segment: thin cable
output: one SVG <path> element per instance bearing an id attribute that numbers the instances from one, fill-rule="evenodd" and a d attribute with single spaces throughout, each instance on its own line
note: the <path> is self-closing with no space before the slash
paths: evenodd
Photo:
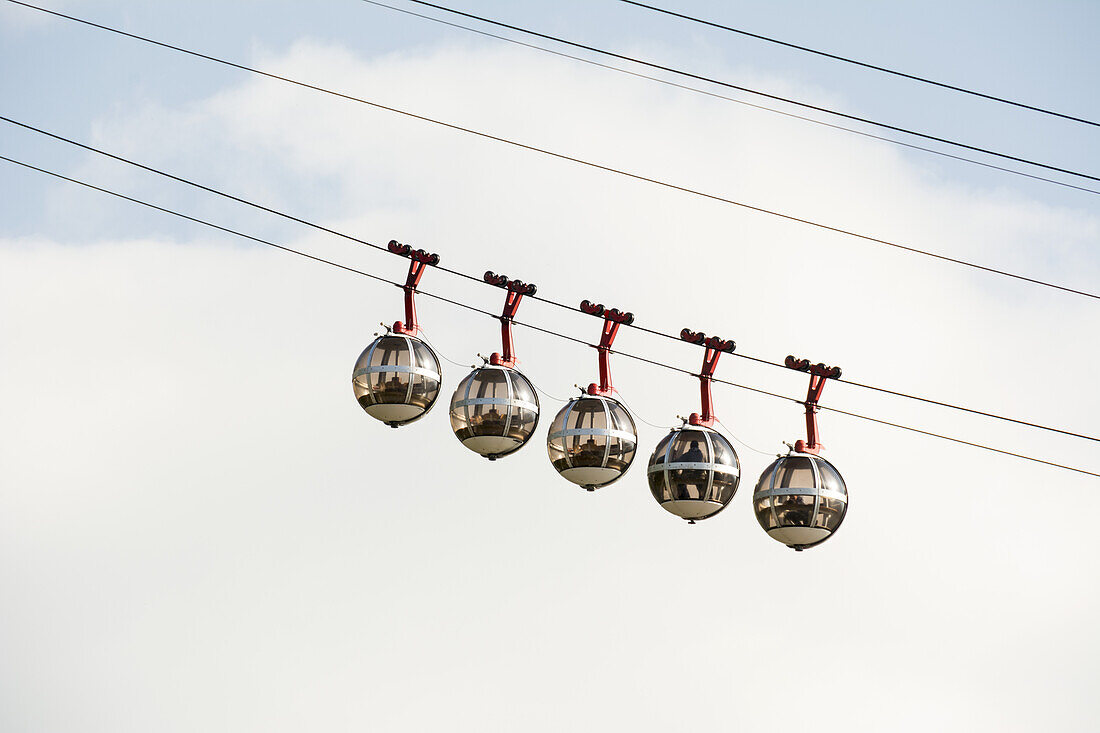
<path id="1" fill-rule="evenodd" d="M 616 389 L 616 399 L 626 407 L 626 408 L 632 415 L 645 424 L 651 427 L 662 430 L 671 430 L 675 428 L 675 426 L 661 425 L 654 423 L 646 419 L 635 409 L 623 399 L 621 392 Z"/>
<path id="2" fill-rule="evenodd" d="M 425 0 L 407 0 L 407 1 L 489 24 L 574 47 L 685 77 L 748 93 L 858 122 L 989 155 L 1099 182 L 1100 177 L 1050 165 L 1011 155 L 885 123 L 734 84 L 705 76 L 572 41 L 457 10 Z"/>
<path id="3" fill-rule="evenodd" d="M 483 138 L 655 185 L 803 224 L 821 229 L 921 255 L 1090 298 L 1100 300 L 1100 294 L 1079 290 L 916 248 L 749 204 L 589 161 L 421 115 L 278 75 L 99 24 L 15 0 L 6 1 L 89 26 L 227 66 L 366 105 Z"/>
<path id="4" fill-rule="evenodd" d="M 194 217 L 144 201 L 51 171 L 1 155 L 0 160 L 15 164 L 32 170 L 125 200 L 174 216 L 282 250 L 319 262 L 401 288 L 400 284 L 382 277 L 293 249 Z"/>
<path id="5" fill-rule="evenodd" d="M 437 353 L 453 365 L 466 369 L 477 369 L 477 364 L 465 364 L 458 361 L 454 360 L 449 357 L 429 340 L 427 333 L 423 327 L 418 324 L 419 334 L 432 350 Z"/>
<path id="6" fill-rule="evenodd" d="M 386 248 L 368 241 L 315 223 L 307 220 L 181 177 L 167 172 L 13 119 L 0 115 L 0 120 L 132 166 L 301 224 L 389 254 L 393 254 Z M 839 378 L 837 381 L 853 386 L 1008 422 L 1100 443 L 1100 438 L 948 403 L 933 399 Z M 636 330 L 682 343 L 680 337 L 642 326 L 636 323 L 625 324 Z M 774 367 L 786 369 L 785 365 L 734 351 L 733 356 Z M 437 269 L 465 279 L 485 284 L 483 280 L 463 272 L 436 264 Z M 530 294 L 529 298 L 574 312 L 575 308 L 564 303 Z"/>
<path id="7" fill-rule="evenodd" d="M 361 0 L 372 5 L 513 44 L 630 76 L 655 82 L 674 88 L 703 95 L 864 137 L 1015 175 L 1088 193 L 1100 195 L 1100 190 L 1090 188 L 982 161 L 840 125 L 750 102 L 707 90 L 611 65 L 475 28 L 373 0 Z"/>
<path id="8" fill-rule="evenodd" d="M 915 75 L 860 61 L 847 57 L 807 47 L 688 15 L 633 0 L 619 0 L 624 3 L 707 26 L 731 32 L 865 68 L 958 92 L 1068 120 L 1100 127 L 1098 122 L 981 92 Z"/>
<path id="9" fill-rule="evenodd" d="M 861 383 L 856 381 L 837 378 L 835 381 L 857 387 L 943 407 L 1013 423 L 1024 426 L 1035 428 L 1095 442 L 1100 442 L 1100 437 L 1094 436 L 1042 425 L 1024 420 L 1008 417 L 971 408 L 955 405 L 930 398 L 899 392 L 887 388 Z"/>
<path id="10" fill-rule="evenodd" d="M 186 220 L 346 271 L 403 289 L 401 283 L 282 245 L 138 199 L 39 167 L 1 155 L 1 160 L 62 180 Z M 1100 474 L 1086 470 L 943 435 L 839 409 L 821 406 L 822 408 L 853 417 L 1002 454 L 1100 478 Z M 495 320 L 500 319 L 495 313 L 440 295 L 417 289 L 418 293 L 463 309 L 482 314 Z M 805 404 L 800 400 L 765 390 L 713 377 L 713 381 L 798 404 Z M 574 337 L 536 325 L 513 321 L 512 323 L 595 349 L 599 347 Z M 680 373 L 697 376 L 688 370 L 630 353 L 613 350 L 612 353 Z"/>
<path id="11" fill-rule="evenodd" d="M 555 401 L 565 403 L 569 401 L 568 399 L 559 397 L 551 394 L 547 392 L 537 385 L 534 381 L 530 379 L 530 376 L 524 373 L 528 380 L 537 391 L 546 397 Z"/>
<path id="12" fill-rule="evenodd" d="M 1030 457 L 985 445 L 964 440 L 891 422 L 876 418 L 850 412 L 837 408 L 819 405 L 819 409 L 826 410 L 896 428 L 965 445 L 979 448 L 989 451 L 1025 459 L 1060 468 L 1064 468 L 1088 475 L 1100 477 L 1100 473 L 1069 467 L 1061 464 Z"/>
<path id="13" fill-rule="evenodd" d="M 756 453 L 770 457 L 777 454 L 770 452 L 761 450 L 750 445 L 739 438 L 719 419 L 715 418 L 716 423 L 722 427 L 723 431 L 744 447 Z"/>
<path id="14" fill-rule="evenodd" d="M 392 255 L 386 247 L 324 226 L 307 220 L 237 196 L 145 164 L 118 155 L 5 116 L 0 115 L 0 120 L 28 130 L 163 177 L 251 207 L 315 229 Z M 460 277 L 480 282 L 481 279 L 441 265 L 434 265 L 438 269 Z"/>

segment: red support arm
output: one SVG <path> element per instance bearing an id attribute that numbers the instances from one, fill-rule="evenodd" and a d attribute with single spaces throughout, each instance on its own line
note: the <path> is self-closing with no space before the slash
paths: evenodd
<path id="1" fill-rule="evenodd" d="M 610 364 L 610 350 L 618 331 L 620 325 L 633 323 L 634 315 L 629 312 L 623 312 L 613 308 L 609 310 L 601 304 L 594 304 L 585 299 L 580 305 L 580 310 L 585 313 L 604 318 L 604 323 L 600 343 L 598 347 L 600 380 L 599 384 L 589 384 L 587 391 L 589 395 L 610 396 L 614 390 L 611 377 Z"/>
<path id="2" fill-rule="evenodd" d="M 415 336 L 420 331 L 416 314 L 414 294 L 427 265 L 437 265 L 440 259 L 439 255 L 426 252 L 422 249 L 413 251 L 410 246 L 399 243 L 395 240 L 391 240 L 388 245 L 388 250 L 392 253 L 407 257 L 411 260 L 408 275 L 404 287 L 405 321 L 396 321 L 392 329 L 395 333 Z"/>
<path id="3" fill-rule="evenodd" d="M 681 331 L 681 340 L 706 347 L 702 368 L 699 375 L 701 395 L 702 413 L 692 413 L 689 418 L 689 423 L 696 426 L 712 427 L 716 419 L 714 412 L 712 389 L 712 379 L 721 353 L 732 353 L 737 346 L 733 340 L 726 341 L 714 336 L 708 338 L 703 332 L 694 332 L 686 328 Z"/>
<path id="4" fill-rule="evenodd" d="M 492 353 L 490 363 L 497 366 L 514 367 L 517 362 L 515 355 L 511 328 L 512 322 L 524 295 L 534 295 L 537 291 L 537 285 L 525 283 L 519 280 L 509 280 L 506 276 L 487 271 L 483 278 L 485 282 L 508 290 L 502 315 L 500 317 L 502 337 L 502 353 Z"/>
<path id="5" fill-rule="evenodd" d="M 806 359 L 801 359 L 788 355 L 785 360 L 786 367 L 811 374 L 805 405 L 806 411 L 807 441 L 797 440 L 795 446 L 795 451 L 816 454 L 824 447 L 820 442 L 816 416 L 819 400 L 827 379 L 838 379 L 842 373 L 841 367 L 831 367 L 821 363 L 811 365 L 810 361 Z"/>

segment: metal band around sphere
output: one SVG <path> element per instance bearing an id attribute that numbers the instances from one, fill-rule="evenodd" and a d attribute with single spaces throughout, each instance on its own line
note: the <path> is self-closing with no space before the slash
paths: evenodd
<path id="1" fill-rule="evenodd" d="M 633 427 L 633 421 L 623 405 L 616 400 L 602 395 L 585 394 L 569 400 L 556 417 L 551 431 L 547 436 L 547 445 L 554 451 L 558 451 L 564 466 L 559 471 L 577 468 L 607 468 L 612 459 L 612 449 L 616 448 L 616 455 L 629 453 L 632 457 L 637 448 L 637 432 L 614 428 L 620 421 L 620 410 L 625 423 Z M 594 466 L 577 466 L 575 460 L 577 447 L 570 448 L 567 438 L 579 438 L 602 439 L 601 456 L 594 459 L 599 462 Z M 585 415 L 590 414 L 591 424 L 596 424 L 601 414 L 604 427 L 570 427 L 576 423 L 574 418 L 580 414 L 579 406 L 583 404 Z M 612 444 L 618 440 L 618 448 Z"/>
<path id="2" fill-rule="evenodd" d="M 675 462 L 666 464 L 656 464 L 649 467 L 647 473 L 651 474 L 663 471 L 680 470 L 707 470 L 719 473 L 728 474 L 739 477 L 740 473 L 737 467 L 725 464 L 701 462 Z"/>
<path id="3" fill-rule="evenodd" d="M 533 411 L 538 411 L 539 406 L 533 403 L 515 399 L 487 398 L 471 398 L 458 401 L 452 404 L 452 408 L 481 405 L 496 405 L 516 407 Z"/>
<path id="4" fill-rule="evenodd" d="M 788 488 L 774 488 L 760 491 L 753 495 L 753 501 L 757 501 L 761 499 L 773 496 L 809 496 L 814 495 L 847 503 L 847 495 L 841 492 L 831 490 L 823 487 L 817 488 L 790 487 Z"/>
<path id="5" fill-rule="evenodd" d="M 488 363 L 472 370 L 461 382 L 453 394 L 450 409 L 452 428 L 459 440 L 469 449 L 491 460 L 507 455 L 525 445 L 534 433 L 539 421 L 540 407 L 534 386 L 520 371 L 511 367 Z"/>
<path id="6" fill-rule="evenodd" d="M 822 497 L 839 501 L 847 505 L 847 494 L 827 489 L 824 483 L 817 456 L 809 454 L 790 454 L 773 463 L 767 489 L 754 493 L 753 501 L 769 497 L 782 496 L 814 496 L 813 512 L 810 518 L 810 526 L 813 526 L 819 515 Z M 814 477 L 814 487 L 776 487 L 775 484 L 781 468 L 792 458 L 807 458 Z M 783 527 L 779 520 L 774 500 L 769 502 L 769 511 L 776 527 Z"/>
<path id="7" fill-rule="evenodd" d="M 549 434 L 548 439 L 552 440 L 564 437 L 569 437 L 583 435 L 589 436 L 594 435 L 614 437 L 629 441 L 632 445 L 636 443 L 636 436 L 626 431 L 595 428 L 576 428 L 557 431 Z"/>
<path id="8" fill-rule="evenodd" d="M 380 365 L 376 366 L 363 367 L 354 371 L 353 377 L 362 376 L 366 374 L 379 373 L 409 373 L 422 376 L 430 377 L 439 381 L 441 376 L 440 374 L 424 367 L 403 366 L 395 365 Z"/>

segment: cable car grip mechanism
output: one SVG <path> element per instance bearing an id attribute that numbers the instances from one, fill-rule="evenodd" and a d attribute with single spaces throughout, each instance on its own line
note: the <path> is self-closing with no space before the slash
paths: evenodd
<path id="1" fill-rule="evenodd" d="M 610 396 L 614 390 L 612 382 L 610 367 L 610 351 L 620 325 L 624 324 L 629 325 L 634 321 L 634 314 L 630 312 L 624 312 L 614 308 L 608 309 L 602 304 L 595 304 L 585 299 L 580 305 L 580 310 L 587 314 L 603 318 L 604 322 L 600 342 L 597 347 L 599 354 L 599 370 L 600 380 L 599 384 L 593 383 L 588 386 L 587 393 L 594 396 Z"/>
<path id="2" fill-rule="evenodd" d="M 713 376 L 721 353 L 732 353 L 736 348 L 736 343 L 732 340 L 724 340 L 716 336 L 707 337 L 703 332 L 694 332 L 689 329 L 683 328 L 679 337 L 684 341 L 702 346 L 706 349 L 701 369 L 699 373 L 702 413 L 691 413 L 688 419 L 689 423 L 694 426 L 712 427 L 716 420 L 713 404 L 712 383 Z"/>
<path id="3" fill-rule="evenodd" d="M 417 287 L 427 265 L 438 265 L 440 258 L 438 254 L 429 253 L 422 249 L 414 250 L 408 245 L 402 244 L 392 239 L 388 244 L 387 249 L 392 253 L 409 258 L 411 261 L 405 285 L 401 286 L 404 292 L 405 320 L 394 322 L 393 333 L 415 336 L 420 330 L 417 319 L 414 296 Z"/>
<path id="4" fill-rule="evenodd" d="M 512 334 L 512 322 L 524 295 L 535 295 L 538 287 L 532 283 L 525 283 L 517 279 L 509 280 L 507 276 L 497 274 L 488 270 L 484 275 L 483 280 L 487 283 L 508 290 L 502 314 L 498 319 L 501 323 L 502 343 L 502 353 L 492 353 L 489 362 L 495 366 L 514 367 L 518 361 L 515 356 L 514 344 Z"/>
<path id="5" fill-rule="evenodd" d="M 823 363 L 812 364 L 808 359 L 801 359 L 788 354 L 783 364 L 788 368 L 809 373 L 810 378 L 806 401 L 803 402 L 806 411 L 807 441 L 797 440 L 794 447 L 795 452 L 806 453 L 817 455 L 824 446 L 820 442 L 816 415 L 821 394 L 828 379 L 840 379 L 842 372 L 841 368 L 837 366 L 828 366 Z"/>

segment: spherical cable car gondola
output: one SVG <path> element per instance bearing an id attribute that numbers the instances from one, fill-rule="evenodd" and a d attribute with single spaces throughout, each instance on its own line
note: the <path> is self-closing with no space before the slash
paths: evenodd
<path id="1" fill-rule="evenodd" d="M 717 515 L 730 503 L 737 490 L 740 477 L 740 466 L 736 451 L 726 438 L 712 428 L 716 421 L 714 415 L 711 381 L 720 353 L 734 351 L 735 343 L 685 329 L 680 333 L 683 340 L 705 346 L 706 350 L 700 375 L 702 412 L 690 414 L 686 425 L 674 429 L 659 442 L 650 459 L 647 478 L 652 495 L 665 510 L 692 523 Z"/>
<path id="2" fill-rule="evenodd" d="M 438 358 L 430 346 L 418 337 L 419 327 L 416 316 L 414 294 L 426 266 L 438 264 L 439 256 L 390 241 L 389 251 L 411 258 L 411 262 L 404 290 L 405 322 L 397 321 L 387 333 L 377 337 L 360 355 L 353 370 L 352 383 L 356 399 L 367 414 L 395 428 L 417 420 L 429 411 L 438 398 L 441 382 L 441 371 Z"/>
<path id="3" fill-rule="evenodd" d="M 547 440 L 548 454 L 553 467 L 566 479 L 590 491 L 610 484 L 622 477 L 629 468 L 634 458 L 637 445 L 636 426 L 626 407 L 613 397 L 609 357 L 611 347 L 620 325 L 633 322 L 633 314 L 591 303 L 586 300 L 581 303 L 581 310 L 591 315 L 604 317 L 604 325 L 598 350 L 599 356 L 600 384 L 589 384 L 585 395 L 571 399 L 559 412 L 551 425 Z"/>
<path id="4" fill-rule="evenodd" d="M 762 474 L 756 486 L 753 498 L 754 511 L 761 526 L 773 538 L 798 551 L 821 544 L 832 536 L 842 523 L 848 506 L 848 495 L 844 480 L 832 464 L 817 454 L 824 447 L 820 444 L 816 418 L 818 401 L 827 379 L 840 377 L 841 369 L 820 364 L 811 365 L 809 361 L 788 356 L 785 363 L 790 368 L 811 373 L 806 405 L 807 441 L 798 440 L 788 455 L 779 457 Z"/>
<path id="5" fill-rule="evenodd" d="M 491 460 L 513 453 L 525 445 L 537 427 L 540 411 L 538 399 L 532 384 L 516 367 L 511 328 L 512 320 L 524 295 L 534 295 L 537 286 L 486 272 L 485 281 L 509 290 L 501 320 L 502 328 L 502 353 L 493 353 L 486 365 L 476 369 L 460 382 L 451 400 L 450 419 L 453 431 L 465 447 Z"/>

